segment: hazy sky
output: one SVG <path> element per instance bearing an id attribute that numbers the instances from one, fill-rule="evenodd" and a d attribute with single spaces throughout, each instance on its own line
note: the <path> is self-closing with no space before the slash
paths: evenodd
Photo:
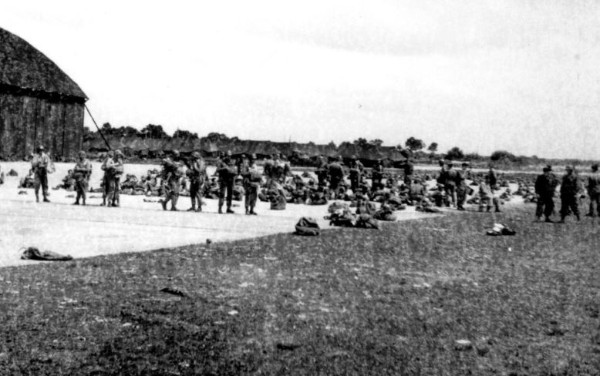
<path id="1" fill-rule="evenodd" d="M 384 139 L 384 145 L 397 145 L 411 136 L 439 143 L 441 152 L 457 145 L 467 152 L 486 154 L 503 148 L 516 154 L 600 159 L 600 134 L 595 128 L 600 120 L 600 1 L 407 0 L 197 1 L 102 1 L 1 1 L 0 27 L 19 35 L 51 58 L 80 85 L 89 98 L 88 105 L 99 123 L 142 127 L 149 123 L 162 124 L 169 133 L 179 128 L 204 134 L 215 131 L 242 138 L 324 143 L 350 141 L 359 137 Z M 94 126 L 88 118 L 85 125 Z"/>

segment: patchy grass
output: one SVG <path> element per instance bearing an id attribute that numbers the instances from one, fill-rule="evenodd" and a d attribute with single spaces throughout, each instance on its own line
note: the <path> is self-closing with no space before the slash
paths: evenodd
<path id="1" fill-rule="evenodd" d="M 332 229 L 313 239 L 284 234 L 243 241 L 77 260 L 73 262 L 6 268 L 0 270 L 0 375 L 142 375 L 247 374 L 466 375 L 600 375 L 600 257 L 600 222 L 590 220 L 562 225 L 532 223 L 532 206 L 497 215 L 496 220 L 513 226 L 519 233 L 512 237 L 491 237 L 483 235 L 493 222 L 490 214 L 469 213 L 411 222 L 385 223 L 382 230 Z M 456 340 L 468 339 L 474 346 L 463 350 L 456 349 Z"/>

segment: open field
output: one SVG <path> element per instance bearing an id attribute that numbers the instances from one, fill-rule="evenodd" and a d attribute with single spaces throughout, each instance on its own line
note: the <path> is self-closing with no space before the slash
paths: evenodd
<path id="1" fill-rule="evenodd" d="M 600 224 L 596 218 L 564 225 L 531 223 L 533 206 L 512 207 L 495 218 L 519 231 L 514 237 L 491 237 L 483 235 L 495 219 L 489 214 L 472 213 L 385 224 L 381 231 L 352 229 L 326 230 L 320 237 L 308 238 L 280 234 L 220 244 L 190 246 L 143 253 L 117 254 L 62 263 L 3 268 L 0 280 L 0 321 L 0 375 L 151 375 L 236 374 L 477 375 L 600 375 L 600 261 L 598 257 Z M 457 350 L 456 340 L 470 340 L 474 348 Z"/>

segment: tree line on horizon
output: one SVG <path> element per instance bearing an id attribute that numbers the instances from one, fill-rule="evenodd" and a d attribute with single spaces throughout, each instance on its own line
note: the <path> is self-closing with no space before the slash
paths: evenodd
<path id="1" fill-rule="evenodd" d="M 466 161 L 479 164 L 489 162 L 500 165 L 524 166 L 529 165 L 540 165 L 549 163 L 560 164 L 590 164 L 595 161 L 573 159 L 550 159 L 540 158 L 535 155 L 531 156 L 516 155 L 505 150 L 497 150 L 488 156 L 483 156 L 477 153 L 466 153 L 458 146 L 451 147 L 446 153 L 439 153 L 439 146 L 437 142 L 432 142 L 428 145 L 421 139 L 412 136 L 406 139 L 404 145 L 400 144 L 395 146 L 399 150 L 408 150 L 415 160 L 431 162 L 437 160 L 444 159 L 456 161 Z M 161 125 L 149 124 L 140 129 L 129 126 L 114 127 L 108 122 L 103 124 L 100 130 L 105 137 L 114 138 L 142 138 L 168 140 L 175 139 L 195 140 L 201 138 L 197 133 L 178 129 L 170 136 Z M 379 139 L 368 140 L 364 138 L 359 138 L 351 142 L 345 141 L 337 145 L 332 141 L 326 145 L 336 149 L 351 145 L 355 145 L 364 150 L 371 150 L 383 147 L 383 140 Z M 204 138 L 212 142 L 223 143 L 241 141 L 238 137 L 229 137 L 223 133 L 211 132 Z M 84 127 L 83 142 L 94 140 L 100 136 L 98 131 L 91 131 L 88 127 Z M 315 145 L 315 142 L 308 142 L 309 145 Z"/>

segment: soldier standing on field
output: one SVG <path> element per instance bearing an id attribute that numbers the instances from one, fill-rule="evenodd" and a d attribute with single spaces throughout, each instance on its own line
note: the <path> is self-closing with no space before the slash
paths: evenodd
<path id="1" fill-rule="evenodd" d="M 342 159 L 341 155 L 336 160 L 329 164 L 328 169 L 328 173 L 330 181 L 330 194 L 332 195 L 332 199 L 335 199 L 338 194 L 338 189 L 341 182 L 343 182 L 344 176 L 344 171 L 342 165 Z"/>
<path id="2" fill-rule="evenodd" d="M 413 163 L 411 154 L 408 154 L 407 158 L 402 165 L 404 176 L 403 175 L 403 180 L 404 184 L 408 187 L 412 184 L 414 171 L 414 163 Z"/>
<path id="3" fill-rule="evenodd" d="M 457 210 L 464 211 L 464 205 L 466 201 L 467 194 L 468 188 L 466 180 L 468 175 L 468 171 L 469 163 L 463 162 L 460 171 L 457 171 L 456 178 L 456 183 L 457 205 Z"/>
<path id="4" fill-rule="evenodd" d="M 178 150 L 172 150 L 173 158 L 166 157 L 163 161 L 163 181 L 165 193 L 165 197 L 161 202 L 163 210 L 167 210 L 167 205 L 170 200 L 171 203 L 171 211 L 178 211 L 177 207 L 176 207 L 180 191 L 180 182 L 183 175 L 183 166 L 180 160 L 180 154 Z"/>
<path id="5" fill-rule="evenodd" d="M 328 167 L 328 163 L 327 159 L 324 155 L 320 155 L 317 162 L 317 166 L 316 173 L 318 180 L 318 185 L 321 186 L 325 186 L 327 181 Z"/>
<path id="6" fill-rule="evenodd" d="M 364 169 L 364 165 L 359 161 L 355 155 L 353 155 L 351 160 L 349 168 L 349 176 L 352 190 L 355 194 L 358 193 L 359 187 Z"/>
<path id="7" fill-rule="evenodd" d="M 223 214 L 222 208 L 226 199 L 227 202 L 227 213 L 230 214 L 236 213 L 232 210 L 233 190 L 235 181 L 235 177 L 237 174 L 237 170 L 231 158 L 231 151 L 228 151 L 227 153 L 219 163 L 216 172 L 219 178 L 219 193 L 218 210 L 219 214 Z"/>
<path id="8" fill-rule="evenodd" d="M 112 178 L 112 184 L 110 185 L 112 189 L 111 194 L 109 194 L 110 199 L 109 200 L 108 205 L 112 205 L 114 207 L 120 207 L 120 193 L 121 189 L 120 182 L 122 176 L 124 172 L 124 155 L 120 150 L 116 150 L 115 153 L 114 163 L 112 169 L 113 169 Z"/>
<path id="9" fill-rule="evenodd" d="M 372 178 L 371 193 L 373 193 L 382 188 L 381 186 L 383 178 L 384 169 L 382 160 L 378 159 L 376 164 L 372 169 Z"/>
<path id="10" fill-rule="evenodd" d="M 600 174 L 598 171 L 599 165 L 594 163 L 591 167 L 592 172 L 588 179 L 587 189 L 590 201 L 589 206 L 589 211 L 587 216 L 594 217 L 596 216 L 596 212 L 600 216 Z"/>
<path id="11" fill-rule="evenodd" d="M 440 179 L 442 182 L 446 196 L 450 201 L 451 206 L 456 206 L 457 202 L 456 181 L 457 183 L 457 171 L 453 168 L 453 164 L 451 161 L 447 161 L 444 166 L 440 175 Z"/>
<path id="12" fill-rule="evenodd" d="M 107 205 L 107 200 L 109 192 L 109 187 L 111 179 L 112 173 L 112 168 L 114 164 L 114 152 L 111 150 L 109 150 L 100 168 L 104 171 L 102 182 L 103 192 L 103 201 L 101 207 Z"/>
<path id="13" fill-rule="evenodd" d="M 79 151 L 79 159 L 74 169 L 75 185 L 77 195 L 74 205 L 80 205 L 80 198 L 82 201 L 82 205 L 86 205 L 86 196 L 88 188 L 88 184 L 92 171 L 92 166 L 90 161 L 86 157 L 85 151 Z"/>
<path id="14" fill-rule="evenodd" d="M 575 215 L 579 222 L 580 218 L 578 203 L 578 196 L 581 192 L 581 188 L 579 179 L 577 175 L 574 171 L 574 166 L 565 166 L 566 173 L 562 179 L 560 190 L 561 198 L 561 211 L 560 209 L 561 218 L 560 223 L 564 223 L 567 215 L 571 212 Z"/>
<path id="15" fill-rule="evenodd" d="M 257 201 L 260 184 L 263 179 L 258 166 L 256 163 L 256 155 L 252 154 L 247 165 L 244 166 L 241 172 L 243 179 L 245 198 L 245 211 L 246 215 L 258 215 L 254 210 Z"/>
<path id="16" fill-rule="evenodd" d="M 190 188 L 191 208 L 187 211 L 192 211 L 201 212 L 203 203 L 202 200 L 203 187 L 207 177 L 206 169 L 206 165 L 202 157 L 199 152 L 192 152 L 192 160 L 188 169 L 187 174 L 190 180 Z"/>
<path id="17" fill-rule="evenodd" d="M 44 147 L 40 145 L 37 148 L 37 152 L 34 156 L 31 163 L 34 174 L 34 185 L 36 200 L 36 202 L 39 202 L 39 193 L 40 187 L 42 188 L 43 202 L 51 202 L 48 198 L 48 169 L 51 165 L 51 161 L 48 155 L 44 151 Z"/>
<path id="18" fill-rule="evenodd" d="M 558 181 L 557 177 L 552 173 L 552 169 L 550 165 L 543 168 L 543 173 L 537 177 L 535 184 L 535 191 L 537 198 L 536 217 L 538 221 L 541 220 L 542 213 L 544 214 L 546 222 L 553 222 L 550 218 L 554 210 L 554 197 Z"/>
<path id="19" fill-rule="evenodd" d="M 493 165 L 491 164 L 489 164 L 489 168 L 488 173 L 490 184 L 492 188 L 492 190 L 495 190 L 497 187 L 498 181 L 498 177 Z"/>

